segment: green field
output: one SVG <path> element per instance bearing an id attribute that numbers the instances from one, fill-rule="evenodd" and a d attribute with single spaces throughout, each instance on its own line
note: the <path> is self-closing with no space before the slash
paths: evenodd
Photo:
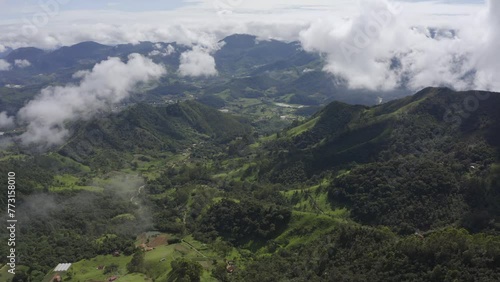
<path id="1" fill-rule="evenodd" d="M 9 282 L 12 280 L 13 275 L 8 272 L 9 267 L 6 265 L 5 265 L 0 268 L 0 281 Z"/>
<path id="2" fill-rule="evenodd" d="M 99 256 L 88 260 L 84 260 L 74 263 L 68 272 L 60 272 L 61 276 L 65 281 L 88 282 L 106 281 L 109 277 L 114 276 L 120 277 L 118 281 L 129 281 L 133 282 L 140 281 L 162 281 L 167 278 L 168 274 L 171 270 L 171 262 L 178 258 L 184 257 L 201 264 L 204 270 L 202 276 L 202 281 L 218 281 L 211 277 L 212 264 L 214 260 L 222 262 L 225 258 L 220 258 L 210 249 L 204 244 L 195 240 L 190 236 L 184 238 L 182 243 L 169 245 L 163 245 L 155 247 L 154 250 L 145 253 L 145 268 L 146 274 L 139 274 L 137 273 L 129 274 L 127 270 L 127 265 L 131 260 L 133 256 L 123 256 L 115 257 L 111 255 Z M 98 269 L 99 266 L 107 267 L 115 263 L 118 267 L 116 271 L 110 273 L 104 274 L 105 269 Z M 44 282 L 48 282 L 57 274 L 52 271 L 45 276 Z M 7 277 L 6 266 L 0 270 L 0 275 Z"/>
<path id="3" fill-rule="evenodd" d="M 112 276 L 116 276 L 123 277 L 127 275 L 126 264 L 130 262 L 131 258 L 130 256 L 123 256 L 115 257 L 111 255 L 104 256 L 100 256 L 93 258 L 89 260 L 84 260 L 77 262 L 72 265 L 67 273 L 62 273 L 61 277 L 66 281 L 104 281 L 108 278 Z M 113 264 L 118 265 L 118 270 L 114 272 L 108 274 L 104 274 L 104 270 L 99 270 L 98 267 L 101 266 L 107 267 Z M 52 270 L 45 278 L 44 282 L 49 282 L 55 274 Z"/>

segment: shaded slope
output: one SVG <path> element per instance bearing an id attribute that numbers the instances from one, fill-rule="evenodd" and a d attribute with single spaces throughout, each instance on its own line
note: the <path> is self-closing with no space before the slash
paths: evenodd
<path id="1" fill-rule="evenodd" d="M 500 121 L 500 115 L 497 110 L 500 106 L 500 95 L 495 93 L 479 92 L 457 92 L 444 88 L 427 88 L 415 95 L 374 107 L 353 106 L 336 102 L 329 105 L 313 117 L 315 124 L 308 130 L 298 135 L 288 138 L 290 148 L 314 156 L 309 165 L 316 171 L 327 169 L 341 165 L 345 166 L 347 161 L 365 163 L 380 159 L 383 152 L 389 150 L 392 155 L 401 155 L 414 154 L 424 149 L 428 150 L 444 150 L 447 144 L 443 143 L 450 138 L 457 143 L 464 142 L 486 142 L 489 146 L 498 148 L 499 142 L 498 132 Z M 478 109 L 474 111 L 469 111 L 462 105 L 462 111 L 453 111 L 454 105 L 461 105 L 466 101 L 472 100 L 477 95 L 490 96 L 486 101 L 479 101 Z M 475 141 L 470 140 L 476 137 Z"/>
<path id="2" fill-rule="evenodd" d="M 267 144 L 269 158 L 262 162 L 259 175 L 270 182 L 293 184 L 302 182 L 315 175 L 323 175 L 328 172 L 334 175 L 328 194 L 330 203 L 336 207 L 348 207 L 354 220 L 364 224 L 389 226 L 399 233 L 414 233 L 416 229 L 431 230 L 450 225 L 460 225 L 476 232 L 487 230 L 494 232 L 500 231 L 500 225 L 496 223 L 500 218 L 500 196 L 498 183 L 500 172 L 498 168 L 500 147 L 499 137 L 500 133 L 500 95 L 496 93 L 478 92 L 457 92 L 444 88 L 427 88 L 413 96 L 374 107 L 352 106 L 336 102 L 329 105 L 304 124 L 283 132 L 280 138 Z M 476 101 L 475 106 L 466 102 Z"/>
<path id="3" fill-rule="evenodd" d="M 125 158 L 127 154 L 133 153 L 154 154 L 164 151 L 178 151 L 203 140 L 213 140 L 219 143 L 227 142 L 235 138 L 249 133 L 251 129 L 245 121 L 232 116 L 221 113 L 213 109 L 192 101 L 162 107 L 156 107 L 140 104 L 122 112 L 103 119 L 95 120 L 77 126 L 73 138 L 60 149 L 60 153 L 68 156 L 80 162 L 94 165 L 107 158 Z"/>

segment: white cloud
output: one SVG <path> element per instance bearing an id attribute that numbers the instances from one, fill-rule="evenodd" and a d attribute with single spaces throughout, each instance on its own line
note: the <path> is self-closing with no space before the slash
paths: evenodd
<path id="1" fill-rule="evenodd" d="M 153 46 L 157 49 L 152 51 L 148 54 L 148 56 L 153 57 L 157 56 L 166 57 L 171 55 L 176 52 L 175 47 L 169 44 L 167 47 L 163 48 L 163 46 L 161 43 L 157 43 Z"/>
<path id="2" fill-rule="evenodd" d="M 82 71 L 75 74 L 75 78 L 81 78 L 79 85 L 71 85 L 44 88 L 39 95 L 18 112 L 18 122 L 27 124 L 27 130 L 21 137 L 22 143 L 26 145 L 34 143 L 42 147 L 60 144 L 69 134 L 66 123 L 77 120 L 87 120 L 93 117 L 98 113 L 106 110 L 129 97 L 134 89 L 141 83 L 146 83 L 159 78 L 166 73 L 164 67 L 156 64 L 149 59 L 137 54 L 129 55 L 128 62 L 123 62 L 118 58 L 110 58 L 95 65 L 91 71 Z"/>
<path id="3" fill-rule="evenodd" d="M 149 57 L 160 56 L 163 54 L 161 51 L 157 50 L 155 50 L 151 51 L 148 55 Z"/>
<path id="4" fill-rule="evenodd" d="M 483 32 L 478 32 L 484 35 L 478 42 L 478 46 L 474 53 L 477 72 L 475 83 L 478 88 L 500 91 L 500 80 L 498 79 L 500 76 L 500 58 L 497 53 L 500 49 L 500 1 L 494 0 L 488 0 L 488 11 L 484 16 L 483 24 L 484 28 Z M 470 33 L 473 34 L 479 30 L 471 30 Z"/>
<path id="5" fill-rule="evenodd" d="M 210 54 L 217 49 L 217 42 L 225 36 L 236 33 L 247 33 L 256 35 L 262 39 L 300 40 L 307 50 L 321 52 L 327 55 L 328 64 L 325 70 L 347 79 L 349 86 L 354 88 L 391 89 L 402 84 L 415 89 L 427 86 L 449 85 L 459 89 L 476 88 L 500 90 L 500 83 L 494 79 L 499 76 L 498 57 L 494 54 L 498 49 L 498 28 L 499 1 L 490 0 L 488 5 L 490 13 L 481 15 L 486 5 L 479 3 L 440 1 L 401 1 L 402 13 L 394 15 L 389 24 L 384 25 L 380 33 L 375 32 L 366 47 L 355 54 L 351 61 L 345 59 L 341 46 L 355 37 L 359 28 L 364 28 L 373 22 L 373 11 L 380 11 L 395 1 L 370 0 L 361 2 L 349 0 L 266 0 L 244 1 L 212 0 L 189 0 L 189 6 L 169 11 L 136 12 L 132 13 L 107 10 L 77 11 L 63 11 L 37 32 L 30 35 L 22 33 L 22 23 L 9 20 L 0 20 L 0 43 L 13 47 L 30 46 L 49 48 L 91 40 L 106 44 L 127 43 L 137 43 L 141 41 L 164 42 L 175 42 L 191 46 L 199 46 L 208 50 L 196 49 L 184 55 L 185 62 L 182 72 L 187 73 L 200 73 L 195 59 L 208 66 L 208 73 L 215 73 Z M 429 38 L 428 27 L 444 30 L 452 29 L 457 31 L 456 37 Z M 149 55 L 160 56 L 163 52 L 158 50 Z M 130 18 L 134 18 L 134 23 L 130 23 Z"/>
<path id="6" fill-rule="evenodd" d="M 4 45 L 0 44 L 0 53 L 5 52 L 7 49 Z"/>
<path id="7" fill-rule="evenodd" d="M 11 64 L 6 61 L 2 59 L 0 59 L 0 71 L 6 71 L 11 69 Z"/>
<path id="8" fill-rule="evenodd" d="M 402 86 L 417 89 L 429 86 L 449 86 L 457 89 L 486 88 L 500 90 L 500 84 L 495 85 L 495 72 L 500 66 L 494 54 L 499 47 L 498 28 L 498 11 L 496 7 L 497 2 L 490 1 L 489 21 L 475 22 L 467 18 L 459 18 L 454 22 L 455 26 L 436 26 L 441 28 L 439 36 L 432 36 L 428 24 L 409 21 L 410 6 L 404 5 L 397 9 L 385 0 L 375 1 L 363 1 L 358 16 L 340 22 L 320 19 L 301 33 L 301 42 L 306 50 L 320 52 L 327 55 L 327 64 L 324 70 L 346 79 L 348 86 L 357 89 L 389 90 Z M 482 39 L 479 30 L 488 31 L 486 38 Z M 476 78 L 470 76 L 477 70 Z"/>
<path id="9" fill-rule="evenodd" d="M 165 52 L 167 56 L 173 54 L 175 52 L 175 48 L 171 45 L 169 44 L 166 49 Z"/>
<path id="10" fill-rule="evenodd" d="M 11 127 L 14 126 L 14 119 L 13 117 L 9 117 L 7 113 L 5 112 L 1 112 L 0 115 L 0 129 L 6 129 Z"/>
<path id="11" fill-rule="evenodd" d="M 25 68 L 31 66 L 31 63 L 27 60 L 15 60 L 14 65 L 19 68 Z"/>
<path id="12" fill-rule="evenodd" d="M 343 22 L 335 22 L 320 20 L 314 23 L 306 30 L 301 33 L 301 41 L 305 49 L 309 51 L 316 51 L 327 55 L 328 64 L 325 70 L 348 80 L 351 88 L 377 88 L 386 90 L 394 88 L 397 83 L 397 73 L 389 71 L 392 56 L 403 50 L 394 49 L 401 34 L 410 30 L 397 30 L 400 24 L 397 20 L 397 12 L 384 1 L 365 1 L 358 16 Z"/>
<path id="13" fill-rule="evenodd" d="M 183 76 L 199 77 L 200 76 L 214 76 L 218 74 L 214 57 L 212 57 L 207 49 L 198 46 L 194 46 L 192 50 L 182 53 L 180 59 L 179 73 Z"/>
<path id="14" fill-rule="evenodd" d="M 296 41 L 299 30 L 317 19 L 332 17 L 340 20 L 358 15 L 357 1 L 347 0 L 256 0 L 252 1 L 216 0 L 189 1 L 189 6 L 169 11 L 131 12 L 123 12 L 108 10 L 62 10 L 56 17 L 49 17 L 47 24 L 39 28 L 33 34 L 22 32 L 25 21 L 0 20 L 0 42 L 14 48 L 29 46 L 52 48 L 62 45 L 69 45 L 89 40 L 97 41 L 104 44 L 129 43 L 137 43 L 141 41 L 166 42 L 176 41 L 181 44 L 197 43 L 204 33 L 216 35 L 217 39 L 235 33 L 250 33 L 266 38 L 270 37 Z M 432 26 L 435 22 L 452 22 L 465 14 L 474 15 L 481 6 L 464 4 L 456 5 L 439 4 L 435 1 L 427 1 L 423 3 L 406 3 L 412 12 L 413 22 L 419 23 L 423 21 Z M 233 11 L 234 13 L 219 15 L 220 9 Z M 223 2 L 227 5 L 217 5 L 217 2 Z M 132 17 L 134 22 L 129 22 Z"/>

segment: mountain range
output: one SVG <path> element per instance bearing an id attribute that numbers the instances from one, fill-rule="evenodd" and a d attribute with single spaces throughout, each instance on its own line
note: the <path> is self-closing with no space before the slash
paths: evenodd
<path id="1" fill-rule="evenodd" d="M 168 94 L 183 100 L 187 95 L 208 96 L 220 94 L 222 90 L 230 89 L 235 96 L 253 95 L 238 93 L 256 90 L 267 90 L 271 98 L 283 102 L 317 106 L 336 100 L 350 103 L 371 105 L 379 103 L 381 98 L 388 100 L 411 94 L 410 90 L 405 89 L 383 92 L 348 89 L 341 80 L 323 72 L 324 60 L 319 54 L 305 52 L 298 42 L 283 42 L 275 40 L 259 40 L 256 36 L 237 34 L 225 38 L 219 42 L 220 48 L 210 52 L 214 59 L 218 75 L 214 77 L 202 77 L 194 78 L 182 76 L 178 71 L 182 54 L 189 51 L 189 47 L 177 43 L 147 42 L 109 46 L 93 42 L 83 42 L 70 46 L 66 46 L 53 50 L 46 50 L 30 47 L 8 50 L 1 54 L 0 58 L 12 65 L 11 70 L 0 72 L 0 90 L 3 94 L 0 101 L 0 110 L 12 111 L 25 102 L 27 98 L 33 97 L 42 89 L 48 85 L 74 83 L 73 75 L 79 71 L 91 69 L 94 65 L 110 57 L 118 57 L 124 60 L 133 52 L 149 57 L 156 63 L 164 65 L 169 74 L 159 82 L 158 89 L 168 90 Z M 152 89 L 143 99 L 159 102 L 165 94 L 165 91 Z M 11 93 L 14 86 L 18 88 L 29 89 L 29 96 L 20 98 Z M 247 80 L 253 80 L 249 86 Z"/>

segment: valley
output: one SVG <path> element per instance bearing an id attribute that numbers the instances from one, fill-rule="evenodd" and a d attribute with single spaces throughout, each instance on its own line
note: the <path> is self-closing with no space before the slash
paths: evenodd
<path id="1" fill-rule="evenodd" d="M 194 101 L 176 102 L 168 105 L 140 103 L 100 118 L 74 124 L 72 137 L 64 144 L 42 154 L 25 150 L 22 146 L 13 146 L 1 153 L 0 179 L 6 177 L 8 169 L 16 171 L 21 206 L 19 217 L 21 227 L 19 239 L 20 266 L 14 280 L 29 277 L 34 281 L 50 281 L 56 274 L 52 270 L 58 263 L 73 262 L 69 271 L 58 273 L 66 281 L 106 281 L 113 277 L 120 281 L 182 281 L 260 281 L 330 281 L 331 277 L 348 280 L 395 281 L 417 279 L 441 281 L 499 278 L 500 241 L 498 224 L 499 138 L 498 132 L 500 97 L 495 92 L 457 127 L 445 120 L 446 105 L 463 100 L 472 94 L 441 88 L 428 88 L 412 96 L 372 107 L 333 102 L 310 117 L 303 117 L 274 132 L 257 125 L 256 118 L 244 110 L 226 113 Z M 282 111 L 296 110 L 287 106 Z"/>

